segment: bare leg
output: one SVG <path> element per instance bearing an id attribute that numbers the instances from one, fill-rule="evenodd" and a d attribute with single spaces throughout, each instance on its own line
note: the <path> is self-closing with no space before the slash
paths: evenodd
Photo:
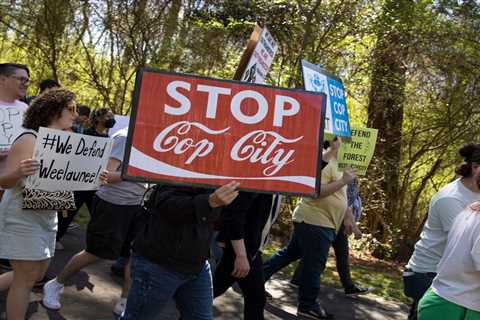
<path id="1" fill-rule="evenodd" d="M 10 286 L 13 280 L 13 271 L 9 271 L 0 275 L 0 291 L 4 291 L 8 289 Z"/>
<path id="2" fill-rule="evenodd" d="M 50 259 L 39 261 L 29 261 L 11 260 L 10 262 L 14 271 L 13 274 L 13 280 L 9 289 L 7 300 L 7 320 L 24 320 L 29 303 L 30 297 L 30 293 L 35 283 L 43 277 L 47 271 Z"/>
<path id="3" fill-rule="evenodd" d="M 68 279 L 76 273 L 87 266 L 96 262 L 100 260 L 98 257 L 83 250 L 79 253 L 70 259 L 70 260 L 57 277 L 57 281 L 61 284 L 65 284 Z"/>

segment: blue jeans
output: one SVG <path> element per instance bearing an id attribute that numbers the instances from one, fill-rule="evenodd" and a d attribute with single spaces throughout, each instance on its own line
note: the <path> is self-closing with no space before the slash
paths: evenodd
<path id="1" fill-rule="evenodd" d="M 298 310 L 307 311 L 315 308 L 317 304 L 316 300 L 320 289 L 320 276 L 324 270 L 328 256 L 329 249 L 335 237 L 335 229 L 317 226 L 304 223 L 298 223 L 294 222 L 294 229 L 289 244 L 284 248 L 277 252 L 264 263 L 264 269 L 265 279 L 267 280 L 275 273 L 291 263 L 299 259 L 303 259 L 303 268 L 299 283 Z"/>
<path id="2" fill-rule="evenodd" d="M 349 245 L 348 236 L 345 232 L 343 222 L 332 244 L 334 250 L 336 261 L 336 266 L 337 272 L 340 278 L 343 288 L 347 289 L 351 288 L 355 286 L 351 277 L 350 269 L 349 254 Z M 291 279 L 291 283 L 298 285 L 300 281 L 300 278 L 303 267 L 303 263 L 301 260 Z"/>
<path id="3" fill-rule="evenodd" d="M 212 281 L 209 263 L 206 261 L 204 266 L 200 273 L 194 275 L 175 272 L 167 269 L 140 256 L 134 256 L 132 259 L 131 274 L 132 283 L 129 291 L 126 309 L 120 320 L 146 320 L 159 319 L 160 312 L 163 312 L 167 302 L 173 298 L 175 302 L 183 320 L 209 320 L 213 319 L 213 313 L 212 309 L 213 301 L 213 296 Z"/>

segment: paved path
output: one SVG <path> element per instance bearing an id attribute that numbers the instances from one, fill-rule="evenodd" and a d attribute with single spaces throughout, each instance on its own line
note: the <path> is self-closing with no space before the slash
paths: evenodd
<path id="1" fill-rule="evenodd" d="M 101 262 L 84 270 L 74 277 L 62 296 L 62 309 L 58 312 L 48 311 L 41 306 L 41 290 L 36 290 L 31 296 L 31 302 L 27 319 L 36 320 L 81 320 L 115 320 L 111 310 L 120 292 L 121 280 L 111 276 L 109 267 L 112 262 Z M 322 286 L 321 300 L 324 306 L 340 320 L 395 320 L 406 319 L 407 308 L 401 304 L 385 301 L 373 295 L 369 295 L 355 299 L 346 297 L 338 290 Z M 296 319 L 296 289 L 289 285 L 287 281 L 280 279 L 274 279 L 267 284 L 267 288 L 275 299 L 266 306 L 265 318 L 269 320 L 286 319 Z M 225 295 L 216 300 L 214 305 L 215 319 L 242 319 L 243 302 L 240 295 L 231 289 Z M 63 240 L 66 250 L 58 251 L 48 273 L 53 275 L 63 267 L 70 257 L 81 249 L 84 242 L 83 233 L 79 228 L 68 233 Z M 3 320 L 5 308 L 5 293 L 0 293 L 0 320 Z M 162 318 L 174 319 L 174 316 Z"/>

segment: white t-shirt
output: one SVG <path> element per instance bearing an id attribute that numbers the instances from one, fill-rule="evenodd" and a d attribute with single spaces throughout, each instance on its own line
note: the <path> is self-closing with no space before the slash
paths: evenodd
<path id="1" fill-rule="evenodd" d="M 438 266 L 438 274 L 432 284 L 432 290 L 441 297 L 449 301 L 469 309 L 480 312 L 480 212 L 475 212 L 470 209 L 467 209 L 459 214 L 450 230 L 444 254 Z"/>
<path id="2" fill-rule="evenodd" d="M 5 168 L 6 162 L 6 158 L 13 142 L 17 137 L 24 130 L 22 126 L 23 120 L 23 116 L 27 109 L 28 105 L 16 99 L 13 103 L 0 100 L 0 174 Z"/>
<path id="3" fill-rule="evenodd" d="M 23 116 L 27 109 L 28 105 L 16 99 L 13 103 L 0 100 L 0 151 L 8 151 L 16 137 L 23 132 L 22 124 L 23 122 Z"/>
<path id="4" fill-rule="evenodd" d="M 407 267 L 418 273 L 437 272 L 437 266 L 443 254 L 445 247 L 448 233 L 457 215 L 473 202 L 480 200 L 480 193 L 476 193 L 465 187 L 461 181 L 461 179 L 457 179 L 440 189 L 431 199 L 427 220 L 420 236 L 420 240 L 416 243 L 414 252 L 407 265 Z"/>

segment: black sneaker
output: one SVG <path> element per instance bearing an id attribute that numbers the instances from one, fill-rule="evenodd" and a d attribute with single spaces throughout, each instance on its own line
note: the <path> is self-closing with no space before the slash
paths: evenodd
<path id="1" fill-rule="evenodd" d="M 353 285 L 353 286 L 344 290 L 346 296 L 356 296 L 366 294 L 372 291 L 372 289 L 370 288 L 363 288 L 356 285 Z"/>
<path id="2" fill-rule="evenodd" d="M 306 319 L 325 319 L 330 320 L 335 319 L 334 315 L 329 313 L 324 309 L 320 306 L 317 306 L 312 309 L 308 310 L 302 310 L 298 309 L 297 312 L 297 316 Z"/>

